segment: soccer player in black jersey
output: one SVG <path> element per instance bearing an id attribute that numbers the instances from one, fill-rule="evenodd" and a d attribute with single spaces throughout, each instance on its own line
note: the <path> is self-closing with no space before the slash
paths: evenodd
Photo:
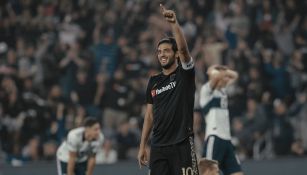
<path id="1" fill-rule="evenodd" d="M 148 157 L 145 148 L 152 130 L 151 146 L 149 166 L 151 175 L 198 175 L 197 161 L 194 149 L 193 132 L 193 115 L 195 84 L 195 77 L 194 62 L 190 55 L 185 38 L 176 18 L 174 11 L 165 9 L 163 5 L 160 5 L 162 13 L 165 19 L 171 26 L 172 32 L 175 38 L 164 38 L 158 43 L 157 56 L 163 71 L 159 74 L 151 77 L 148 84 L 146 93 L 147 107 L 142 133 L 140 147 L 138 155 L 139 166 L 148 165 Z M 179 58 L 180 64 L 177 61 Z"/>

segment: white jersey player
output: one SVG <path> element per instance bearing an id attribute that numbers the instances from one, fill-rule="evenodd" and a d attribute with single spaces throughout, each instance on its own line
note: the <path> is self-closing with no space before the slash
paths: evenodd
<path id="1" fill-rule="evenodd" d="M 100 149 L 103 142 L 104 138 L 101 132 L 100 124 L 99 124 L 98 120 L 91 118 L 87 118 L 84 123 L 84 127 L 80 127 L 72 130 L 68 133 L 67 139 L 61 144 L 57 151 L 57 161 L 58 175 L 92 175 L 94 167 L 96 163 L 95 161 L 96 157 L 95 156 L 99 148 Z"/>
<path id="2" fill-rule="evenodd" d="M 210 160 L 215 160 L 219 162 L 219 167 L 224 175 L 239 175 L 243 174 L 241 170 L 241 166 L 234 153 L 234 148 L 231 143 L 230 124 L 228 106 L 228 101 L 226 91 L 226 87 L 234 82 L 238 77 L 237 72 L 231 70 L 224 66 L 218 65 L 214 65 L 209 68 L 207 73 L 209 77 L 209 81 L 204 85 L 202 87 L 200 93 L 200 105 L 202 109 L 203 116 L 205 117 L 206 125 L 206 136 L 204 149 L 203 153 L 203 157 Z"/>

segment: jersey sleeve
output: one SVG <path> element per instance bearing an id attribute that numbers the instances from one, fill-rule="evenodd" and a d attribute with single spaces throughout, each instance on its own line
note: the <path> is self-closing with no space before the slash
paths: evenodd
<path id="1" fill-rule="evenodd" d="M 77 138 L 73 133 L 69 133 L 67 139 L 67 146 L 69 151 L 73 152 L 77 152 L 77 147 L 78 143 L 77 142 Z"/>
<path id="2" fill-rule="evenodd" d="M 146 91 L 146 103 L 149 104 L 153 104 L 153 98 L 151 98 L 155 95 L 155 91 L 153 90 L 152 89 L 152 76 L 149 80 Z"/>
<path id="3" fill-rule="evenodd" d="M 191 57 L 190 61 L 188 63 L 180 62 L 181 66 L 181 69 L 182 75 L 185 75 L 183 76 L 189 79 L 193 79 L 194 81 L 195 75 L 194 61 L 192 57 Z"/>
<path id="4" fill-rule="evenodd" d="M 191 57 L 189 62 L 187 63 L 181 62 L 181 65 L 184 70 L 189 70 L 194 68 L 194 61 L 192 57 Z"/>

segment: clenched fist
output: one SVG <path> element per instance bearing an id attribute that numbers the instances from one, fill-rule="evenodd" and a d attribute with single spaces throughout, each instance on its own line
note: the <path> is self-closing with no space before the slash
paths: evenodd
<path id="1" fill-rule="evenodd" d="M 171 10 L 168 10 L 161 4 L 160 3 L 161 11 L 163 15 L 167 22 L 168 21 L 170 23 L 176 23 L 176 16 L 175 12 Z"/>

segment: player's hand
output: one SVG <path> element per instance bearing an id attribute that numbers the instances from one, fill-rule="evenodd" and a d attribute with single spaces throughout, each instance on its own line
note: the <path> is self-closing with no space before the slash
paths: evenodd
<path id="1" fill-rule="evenodd" d="M 173 10 L 169 10 L 165 8 L 162 4 L 160 4 L 161 12 L 167 22 L 168 21 L 170 23 L 176 23 L 177 19 L 176 21 L 176 16 L 174 11 Z"/>
<path id="2" fill-rule="evenodd" d="M 148 166 L 148 158 L 147 153 L 145 148 L 140 148 L 138 154 L 138 159 L 139 167 L 142 168 L 142 166 Z"/>
<path id="3" fill-rule="evenodd" d="M 218 70 L 215 68 L 219 65 L 212 65 L 208 68 L 207 73 L 209 75 L 211 75 L 213 71 L 214 72 L 213 75 L 214 74 L 218 73 Z M 215 69 L 215 73 L 214 71 Z"/>
<path id="4" fill-rule="evenodd" d="M 214 68 L 220 71 L 225 71 L 229 69 L 227 66 L 222 65 L 218 65 Z"/>

